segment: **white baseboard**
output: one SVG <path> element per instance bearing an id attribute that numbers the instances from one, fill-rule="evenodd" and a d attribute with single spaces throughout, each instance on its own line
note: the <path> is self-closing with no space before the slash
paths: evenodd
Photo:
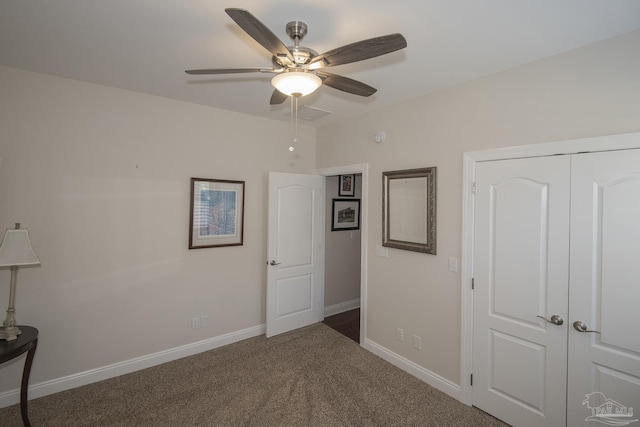
<path id="1" fill-rule="evenodd" d="M 28 393 L 29 399 L 37 398 L 100 381 L 147 368 L 210 350 L 260 335 L 265 334 L 265 324 L 211 338 L 171 349 L 117 363 L 99 368 L 39 383 L 29 386 Z M 19 403 L 20 389 L 16 389 L 0 393 L 0 409 Z"/>
<path id="2" fill-rule="evenodd" d="M 325 307 L 324 312 L 324 316 L 327 317 L 358 308 L 360 307 L 360 298 L 336 304 L 331 306 Z"/>
<path id="3" fill-rule="evenodd" d="M 461 400 L 461 391 L 460 386 L 426 369 L 403 357 L 372 341 L 367 338 L 364 343 L 364 348 L 380 357 L 390 363 L 414 376 L 441 391 L 458 400 Z"/>

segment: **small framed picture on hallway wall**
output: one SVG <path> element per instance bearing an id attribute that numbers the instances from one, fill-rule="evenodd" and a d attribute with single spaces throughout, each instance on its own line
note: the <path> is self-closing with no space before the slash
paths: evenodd
<path id="1" fill-rule="evenodd" d="M 332 224 L 331 231 L 352 230 L 359 230 L 360 210 L 360 199 L 333 199 L 332 204 Z"/>
<path id="2" fill-rule="evenodd" d="M 344 196 L 351 197 L 355 196 L 355 174 L 348 175 L 339 175 L 339 189 L 338 196 Z"/>

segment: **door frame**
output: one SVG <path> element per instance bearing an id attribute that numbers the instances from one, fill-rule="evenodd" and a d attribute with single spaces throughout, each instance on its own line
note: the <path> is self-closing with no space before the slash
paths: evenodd
<path id="1" fill-rule="evenodd" d="M 473 257 L 474 215 L 474 192 L 475 170 L 477 162 L 558 155 L 640 148 L 640 132 L 629 133 L 607 136 L 586 138 L 501 148 L 473 151 L 463 153 L 462 225 L 461 284 L 461 343 L 460 400 L 467 405 L 472 405 L 472 388 L 470 382 L 473 363 L 473 293 L 471 287 L 471 282 L 474 275 Z"/>
<path id="2" fill-rule="evenodd" d="M 368 270 L 367 266 L 368 252 L 368 199 L 369 165 L 366 163 L 348 165 L 317 169 L 316 174 L 321 175 L 325 177 L 330 176 L 352 174 L 361 174 L 361 189 L 360 230 L 361 242 L 360 265 L 361 267 L 360 282 L 360 346 L 364 346 L 366 340 L 367 310 L 367 274 Z"/>

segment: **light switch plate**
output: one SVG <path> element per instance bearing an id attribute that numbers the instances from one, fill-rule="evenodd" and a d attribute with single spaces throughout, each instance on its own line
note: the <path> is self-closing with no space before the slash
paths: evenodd
<path id="1" fill-rule="evenodd" d="M 388 248 L 385 247 L 381 245 L 377 245 L 376 248 L 376 255 L 379 256 L 383 257 L 387 257 L 389 256 L 388 252 Z"/>
<path id="2" fill-rule="evenodd" d="M 449 258 L 449 271 L 452 272 L 457 273 L 458 271 L 458 259 L 456 258 L 451 258 L 453 257 Z"/>

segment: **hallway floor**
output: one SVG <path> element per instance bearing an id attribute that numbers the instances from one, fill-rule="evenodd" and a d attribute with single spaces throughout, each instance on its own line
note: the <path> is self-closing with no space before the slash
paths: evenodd
<path id="1" fill-rule="evenodd" d="M 323 321 L 323 323 L 335 330 L 359 343 L 360 341 L 360 309 L 358 308 L 353 310 L 348 311 L 327 317 Z"/>

